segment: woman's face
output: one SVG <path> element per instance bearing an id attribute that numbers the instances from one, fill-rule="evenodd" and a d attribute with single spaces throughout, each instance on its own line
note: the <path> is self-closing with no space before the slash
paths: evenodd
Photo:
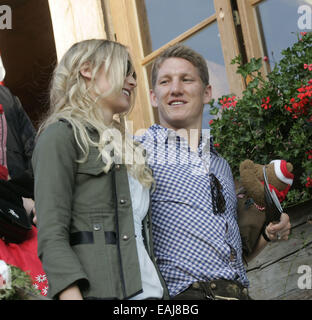
<path id="1" fill-rule="evenodd" d="M 124 81 L 124 84 L 120 93 L 114 96 L 110 96 L 101 98 L 101 105 L 113 114 L 117 114 L 126 112 L 130 110 L 131 106 L 131 96 L 133 93 L 134 89 L 137 85 L 135 73 L 130 73 L 130 71 Z M 104 64 L 99 70 L 95 78 L 95 86 L 99 92 L 104 93 L 111 89 L 111 87 L 105 73 L 105 68 Z"/>
<path id="2" fill-rule="evenodd" d="M 137 85 L 135 72 L 128 72 L 127 77 L 125 78 L 123 86 L 121 92 L 116 95 L 98 98 L 97 101 L 104 109 L 107 116 L 112 116 L 115 114 L 124 113 L 129 111 L 131 107 L 131 95 L 133 95 L 134 90 Z M 111 89 L 111 86 L 106 76 L 104 63 L 97 73 L 94 80 L 94 84 L 98 92 L 104 93 Z M 87 82 L 92 77 L 90 72 L 90 78 L 81 71 L 82 74 L 84 75 Z M 95 99 L 98 94 L 94 93 Z"/>

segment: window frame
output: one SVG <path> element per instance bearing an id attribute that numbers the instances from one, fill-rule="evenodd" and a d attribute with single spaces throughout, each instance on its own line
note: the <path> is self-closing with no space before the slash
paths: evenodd
<path id="1" fill-rule="evenodd" d="M 232 4 L 232 0 L 214 0 L 215 13 L 209 16 L 154 51 L 152 49 L 151 40 L 145 4 L 145 0 L 102 0 L 103 3 L 109 4 L 110 16 L 113 26 L 114 39 L 128 46 L 132 55 L 138 78 L 137 96 L 135 108 L 128 117 L 129 120 L 134 120 L 134 129 L 143 128 L 147 128 L 154 123 L 158 121 L 157 110 L 151 106 L 149 94 L 150 90 L 150 69 L 153 60 L 160 55 L 163 50 L 170 46 L 188 39 L 213 23 L 217 22 L 219 30 L 227 77 L 230 89 L 236 96 L 241 96 L 246 87 L 245 81 L 242 76 L 236 73 L 237 66 L 231 64 L 232 59 L 242 53 L 242 47 L 248 60 L 253 57 L 263 57 L 263 51 L 262 44 L 256 17 L 254 13 L 254 6 L 266 0 L 236 0 L 238 11 L 238 15 L 234 16 L 237 12 L 233 12 Z M 236 24 L 240 24 L 242 31 L 242 35 L 244 44 L 240 43 Z M 270 65 L 265 62 L 261 71 L 265 76 L 269 71 Z"/>

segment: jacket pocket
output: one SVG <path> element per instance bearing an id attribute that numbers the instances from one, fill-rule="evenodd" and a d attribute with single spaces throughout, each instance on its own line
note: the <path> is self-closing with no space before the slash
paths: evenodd
<path id="1" fill-rule="evenodd" d="M 102 159 L 99 155 L 98 152 L 91 152 L 91 150 L 86 161 L 82 163 L 78 163 L 77 172 L 79 174 L 100 175 L 98 174 L 104 173 L 103 169 L 105 165 L 104 164 L 102 161 Z"/>
<path id="2" fill-rule="evenodd" d="M 112 172 L 105 173 L 103 170 L 104 165 L 100 158 L 98 161 L 98 155 L 91 155 L 85 163 L 78 163 L 76 173 L 75 190 L 73 204 L 73 210 L 79 212 L 88 212 L 92 213 L 108 211 L 115 207 L 114 196 L 114 191 L 112 185 Z"/>

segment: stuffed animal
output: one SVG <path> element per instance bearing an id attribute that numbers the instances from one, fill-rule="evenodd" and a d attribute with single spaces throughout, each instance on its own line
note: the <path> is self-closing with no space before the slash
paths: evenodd
<path id="1" fill-rule="evenodd" d="M 265 210 L 264 184 L 263 165 L 254 163 L 253 161 L 247 159 L 240 164 L 240 181 L 237 187 L 238 211 L 238 223 L 241 235 L 243 247 L 243 253 L 246 258 L 254 249 L 264 226 L 271 222 L 267 217 Z M 293 182 L 294 177 L 292 173 L 293 169 L 293 165 L 285 160 L 273 160 L 266 167 L 266 171 L 270 190 L 274 190 L 280 202 L 284 201 L 287 194 Z"/>

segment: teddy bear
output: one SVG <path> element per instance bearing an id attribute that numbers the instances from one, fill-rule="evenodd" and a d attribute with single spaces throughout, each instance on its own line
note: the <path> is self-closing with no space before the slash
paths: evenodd
<path id="1" fill-rule="evenodd" d="M 238 207 L 237 211 L 238 215 L 238 223 L 242 239 L 243 253 L 244 257 L 248 257 L 254 249 L 264 227 L 271 222 L 273 222 L 266 210 L 266 203 L 265 199 L 263 165 L 255 163 L 251 160 L 247 159 L 242 162 L 239 169 L 240 173 L 240 181 L 238 182 L 236 191 L 238 203 Z M 272 160 L 266 167 L 266 172 L 270 190 L 274 190 L 280 202 L 283 202 L 294 180 L 293 169 L 293 165 L 285 160 Z"/>

